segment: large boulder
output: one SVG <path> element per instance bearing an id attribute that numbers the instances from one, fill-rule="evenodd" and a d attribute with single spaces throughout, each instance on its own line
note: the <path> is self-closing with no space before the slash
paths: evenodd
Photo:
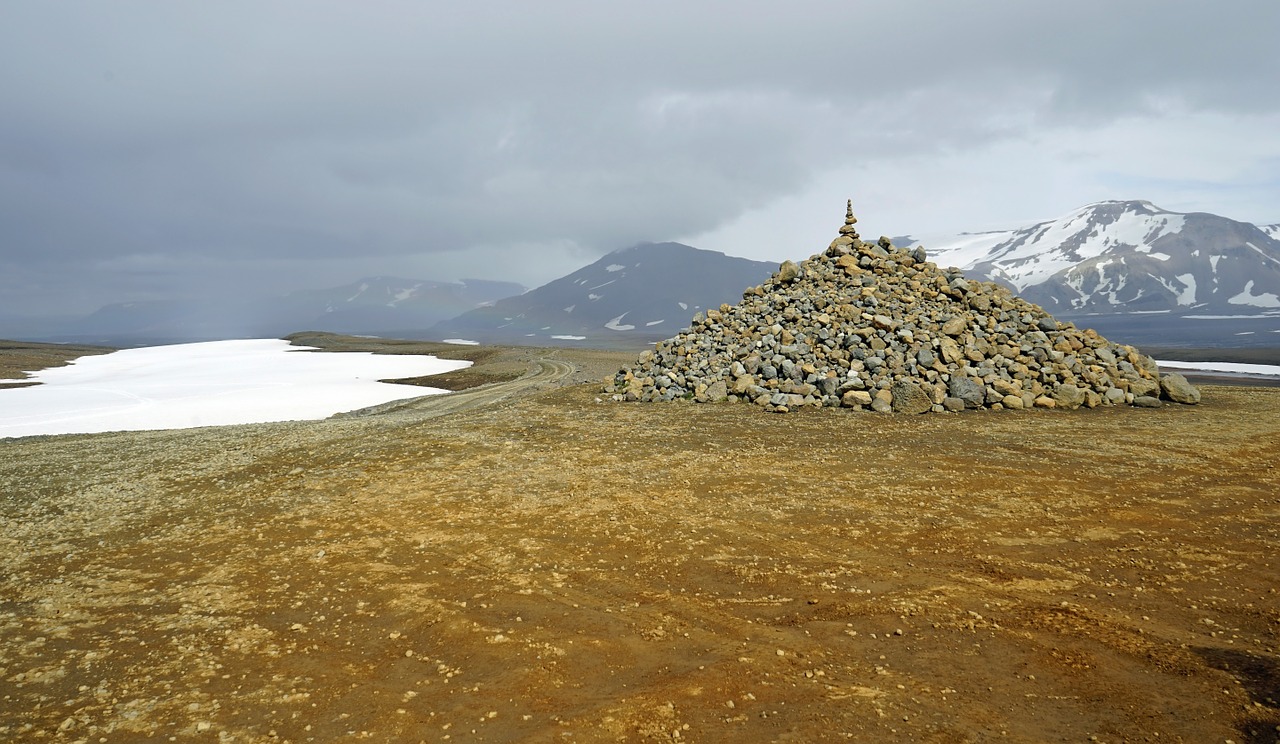
<path id="1" fill-rule="evenodd" d="M 1201 397 L 1199 390 L 1186 380 L 1183 375 L 1176 373 L 1169 373 L 1160 377 L 1160 388 L 1165 397 L 1174 402 L 1185 404 L 1199 404 Z"/>

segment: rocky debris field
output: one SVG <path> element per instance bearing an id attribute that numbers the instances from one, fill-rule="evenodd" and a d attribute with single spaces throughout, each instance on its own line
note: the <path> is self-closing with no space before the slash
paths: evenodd
<path id="1" fill-rule="evenodd" d="M 826 251 L 798 264 L 788 261 L 764 284 L 747 290 L 741 303 L 699 313 L 687 330 L 641 354 L 636 364 L 621 369 L 606 385 L 614 401 L 746 401 L 778 413 L 806 406 L 844 407 L 903 413 L 943 412 L 979 408 L 1093 408 L 1106 405 L 1160 406 L 1160 398 L 1186 404 L 1199 402 L 1199 391 L 1178 373 L 1161 376 L 1155 362 L 1132 347 L 1110 342 L 1093 331 L 1062 322 L 994 283 L 966 280 L 958 269 L 941 269 L 926 259 L 923 248 L 900 249 L 883 237 L 873 244 L 860 240 L 850 205 L 845 225 Z"/>
<path id="2" fill-rule="evenodd" d="M 954 416 L 868 416 L 843 408 L 808 408 L 784 417 L 761 417 L 753 406 L 620 406 L 558 372 L 548 382 L 443 414 L 429 405 L 319 422 L 0 440 L 0 740 L 17 742 L 642 741 L 1275 741 L 1280 734 L 1280 389 L 1206 386 L 1200 406 L 975 412 Z M 508 349 L 497 363 L 528 355 L 529 372 L 569 365 L 595 381 L 630 355 Z"/>

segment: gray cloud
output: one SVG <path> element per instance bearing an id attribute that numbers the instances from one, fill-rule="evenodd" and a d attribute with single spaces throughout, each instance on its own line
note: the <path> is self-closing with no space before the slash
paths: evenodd
<path id="1" fill-rule="evenodd" d="M 77 305 L 230 286 L 299 287 L 403 269 L 543 282 L 605 251 L 633 243 L 707 232 L 804 189 L 827 172 L 972 150 L 1056 127 L 1090 127 L 1167 110 L 1272 116 L 1280 103 L 1270 92 L 1280 72 L 1270 30 L 1280 26 L 1280 8 L 1269 2 L 930 3 L 702 3 L 610 4 L 555 1 L 542 3 L 482 2 L 453 7 L 419 2 L 132 3 L 10 4 L 0 14 L 0 229 L 0 307 Z"/>

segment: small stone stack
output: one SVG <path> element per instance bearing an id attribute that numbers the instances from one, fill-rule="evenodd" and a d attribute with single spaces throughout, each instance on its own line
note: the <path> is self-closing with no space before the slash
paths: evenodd
<path id="1" fill-rule="evenodd" d="M 844 226 L 826 251 L 798 264 L 787 260 L 765 284 L 745 290 L 742 302 L 697 314 L 688 329 L 641 354 L 636 364 L 619 371 L 605 387 L 615 401 L 749 402 L 770 411 L 785 412 L 808 406 L 838 406 L 882 412 L 921 413 L 972 409 L 1075 408 L 1109 405 L 1159 406 L 1161 397 L 1182 403 L 1198 403 L 1200 393 L 1179 374 L 1160 376 L 1155 362 L 1132 347 L 1112 343 L 1095 332 L 1059 322 L 1043 310 L 993 283 L 966 280 L 957 268 L 941 269 L 927 260 L 923 248 L 899 249 L 886 236 L 871 244 L 860 239 L 850 201 Z"/>

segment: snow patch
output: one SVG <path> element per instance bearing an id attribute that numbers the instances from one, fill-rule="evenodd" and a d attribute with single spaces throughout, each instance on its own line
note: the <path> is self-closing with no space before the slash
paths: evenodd
<path id="1" fill-rule="evenodd" d="M 628 311 L 612 319 L 605 324 L 605 328 L 616 331 L 624 331 L 633 330 L 636 326 L 629 324 L 622 324 L 621 321 L 630 313 Z"/>
<path id="2" fill-rule="evenodd" d="M 1280 297 L 1273 293 L 1262 293 L 1254 296 L 1251 292 L 1255 281 L 1249 280 L 1242 291 L 1242 292 L 1228 299 L 1228 303 L 1239 305 L 1248 305 L 1256 307 L 1273 307 L 1280 308 Z"/>
<path id="3" fill-rule="evenodd" d="M 606 271 L 611 272 L 615 272 L 620 271 L 626 268 L 624 265 L 616 264 L 612 264 L 606 267 Z"/>
<path id="4" fill-rule="evenodd" d="M 661 320 L 646 322 L 645 325 L 647 327 L 649 327 L 664 323 L 665 319 Z"/>
<path id="5" fill-rule="evenodd" d="M 4 408 L 0 410 L 0 438 L 36 435 L 186 428 L 279 421 L 322 419 L 339 412 L 363 408 L 401 399 L 448 392 L 438 389 L 380 383 L 379 379 L 428 376 L 467 367 L 471 363 L 416 355 L 378 355 L 367 353 L 312 353 L 309 347 L 292 347 L 284 340 L 260 339 L 211 342 L 131 349 L 77 359 L 67 366 L 36 372 L 31 379 L 43 384 L 4 391 Z"/>
<path id="6" fill-rule="evenodd" d="M 572 313 L 576 307 L 576 304 L 574 304 L 564 308 L 563 311 L 567 313 Z"/>
<path id="7" fill-rule="evenodd" d="M 1270 377 L 1280 377 L 1280 365 L 1268 365 L 1222 362 L 1202 362 L 1168 361 L 1156 360 L 1160 369 L 1191 370 L 1206 372 L 1219 372 Z"/>
<path id="8" fill-rule="evenodd" d="M 604 296 L 592 293 L 588 293 L 588 301 L 595 301 L 600 299 Z"/>
<path id="9" fill-rule="evenodd" d="M 1150 257 L 1162 261 L 1169 261 L 1172 257 L 1168 254 L 1157 252 L 1149 253 Z"/>
<path id="10" fill-rule="evenodd" d="M 387 305 L 394 308 L 397 304 L 414 296 L 422 285 L 419 283 L 410 288 L 402 290 L 394 295 L 391 301 L 388 302 Z"/>
<path id="11" fill-rule="evenodd" d="M 688 307 L 687 303 L 681 302 L 677 302 L 678 306 L 683 310 L 687 311 Z"/>
<path id="12" fill-rule="evenodd" d="M 479 341 L 457 338 L 442 339 L 442 343 L 458 345 L 479 345 Z"/>
<path id="13" fill-rule="evenodd" d="M 1193 274 L 1187 273 L 1175 277 L 1185 288 L 1178 294 L 1177 303 L 1181 306 L 1189 306 L 1195 304 L 1196 292 L 1196 282 Z"/>
<path id="14" fill-rule="evenodd" d="M 575 341 L 586 340 L 587 336 L 569 335 L 551 335 L 550 338 L 558 340 L 573 340 Z"/>

